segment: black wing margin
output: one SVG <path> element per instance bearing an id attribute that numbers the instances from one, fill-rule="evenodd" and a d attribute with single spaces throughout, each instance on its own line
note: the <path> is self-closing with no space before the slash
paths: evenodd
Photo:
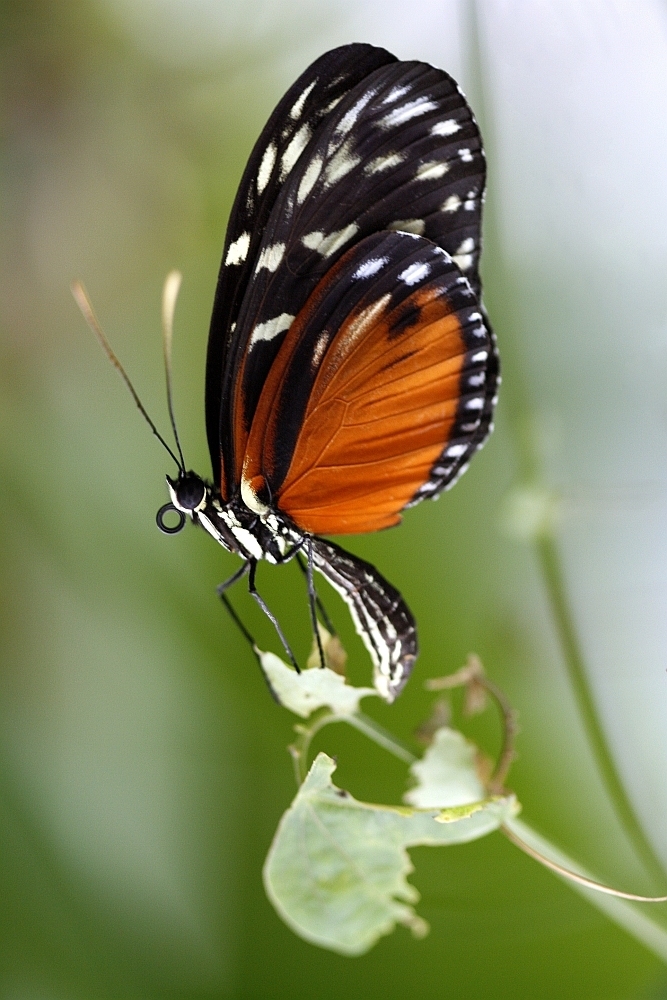
<path id="1" fill-rule="evenodd" d="M 391 703 L 398 696 L 408 680 L 418 653 L 418 647 L 415 620 L 399 592 L 370 564 L 352 555 L 333 543 L 314 537 L 312 541 L 313 565 L 340 594 L 350 610 L 356 629 L 369 651 L 374 665 L 374 684 L 381 696 Z"/>
<path id="2" fill-rule="evenodd" d="M 469 356 L 471 364 L 465 367 L 461 376 L 461 395 L 452 436 L 431 469 L 428 480 L 420 487 L 403 509 L 411 508 L 426 498 L 436 500 L 443 491 L 450 489 L 467 469 L 472 456 L 482 448 L 493 429 L 493 416 L 500 384 L 500 361 L 495 337 L 484 308 L 480 305 L 478 324 L 479 347 L 475 348 L 471 342 Z M 481 393 L 483 400 L 482 409 L 471 412 L 468 408 L 473 399 L 478 399 Z"/>

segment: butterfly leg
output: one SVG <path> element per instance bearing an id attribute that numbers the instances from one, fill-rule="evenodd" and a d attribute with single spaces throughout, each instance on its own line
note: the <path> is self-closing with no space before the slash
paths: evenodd
<path id="1" fill-rule="evenodd" d="M 218 594 L 221 598 L 225 592 L 229 588 L 246 574 L 250 567 L 250 560 L 246 560 L 239 569 L 232 576 L 222 583 L 216 588 Z"/>
<path id="2" fill-rule="evenodd" d="M 255 578 L 257 566 L 257 562 L 254 558 L 248 561 L 249 568 L 249 592 L 257 602 L 264 613 L 272 623 L 287 655 L 298 674 L 301 672 L 291 648 L 288 643 L 277 619 L 256 589 L 255 584 Z"/>
<path id="3" fill-rule="evenodd" d="M 336 636 L 337 632 L 321 600 L 315 589 L 315 602 L 327 630 L 332 636 Z M 303 562 L 300 555 L 297 554 L 296 560 L 300 570 L 306 579 L 308 578 L 308 563 Z"/>
<path id="4" fill-rule="evenodd" d="M 230 617 L 253 650 L 255 649 L 255 641 L 243 623 L 226 595 L 225 591 L 245 575 L 248 571 L 250 567 L 249 559 L 227 580 L 219 585 L 216 589 L 219 596 Z"/>
<path id="5" fill-rule="evenodd" d="M 309 604 L 311 624 L 318 649 L 321 669 L 325 667 L 325 658 L 318 625 L 316 603 L 317 597 L 313 579 L 313 549 L 312 536 L 307 540 L 307 550 L 308 554 L 307 565 L 307 577 Z"/>

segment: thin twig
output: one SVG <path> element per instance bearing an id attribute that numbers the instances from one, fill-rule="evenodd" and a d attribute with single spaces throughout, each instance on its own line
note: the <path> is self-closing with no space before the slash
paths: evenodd
<path id="1" fill-rule="evenodd" d="M 443 690 L 473 684 L 481 686 L 494 700 L 501 716 L 502 730 L 501 748 L 494 769 L 487 783 L 488 791 L 492 794 L 502 794 L 508 773 L 515 756 L 515 741 L 518 730 L 517 713 L 512 707 L 503 691 L 485 675 L 481 660 L 475 655 L 470 653 L 466 665 L 455 673 L 445 677 L 428 679 L 425 685 L 428 690 Z"/>
<path id="2" fill-rule="evenodd" d="M 504 824 L 499 828 L 507 838 L 529 856 L 551 870 L 571 881 L 590 889 L 623 899 L 640 902 L 647 902 L 654 903 L 667 902 L 667 896 L 659 896 L 655 897 L 639 895 L 618 890 L 575 872 L 548 858 L 531 846 L 514 832 L 509 825 Z"/>

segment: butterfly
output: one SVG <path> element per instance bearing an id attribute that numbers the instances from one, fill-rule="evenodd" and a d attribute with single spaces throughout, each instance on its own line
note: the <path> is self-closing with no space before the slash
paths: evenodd
<path id="1" fill-rule="evenodd" d="M 178 476 L 167 478 L 170 500 L 158 513 L 158 525 L 167 532 L 179 531 L 188 517 L 244 563 L 219 591 L 222 596 L 229 585 L 247 574 L 250 591 L 271 619 L 293 663 L 294 658 L 278 622 L 257 591 L 254 578 L 261 559 L 278 565 L 305 556 L 312 624 L 318 638 L 313 570 L 322 574 L 344 599 L 373 660 L 375 687 L 390 702 L 406 684 L 418 652 L 416 622 L 401 595 L 374 567 L 321 536 L 370 532 L 400 523 L 402 511 L 451 487 L 491 431 L 500 367 L 493 334 L 481 303 L 479 264 L 485 163 L 479 129 L 460 89 L 448 74 L 425 63 L 401 61 L 382 48 L 352 43 L 323 54 L 300 76 L 277 105 L 250 155 L 230 216 L 211 319 L 205 381 L 206 430 L 213 471 L 211 482 L 186 469 L 179 443 Z M 174 528 L 164 521 L 169 510 L 180 517 Z"/>

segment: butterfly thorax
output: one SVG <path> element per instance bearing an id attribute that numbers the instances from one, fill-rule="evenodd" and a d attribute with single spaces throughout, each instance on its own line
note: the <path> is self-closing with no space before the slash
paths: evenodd
<path id="1" fill-rule="evenodd" d="M 191 470 L 180 474 L 176 481 L 167 476 L 167 482 L 173 506 L 201 526 L 226 549 L 246 559 L 265 560 L 272 563 L 281 563 L 289 560 L 303 544 L 305 536 L 291 525 L 278 511 L 271 509 L 260 515 L 246 506 L 239 494 L 228 501 L 224 500 L 215 486 L 204 480 Z"/>

